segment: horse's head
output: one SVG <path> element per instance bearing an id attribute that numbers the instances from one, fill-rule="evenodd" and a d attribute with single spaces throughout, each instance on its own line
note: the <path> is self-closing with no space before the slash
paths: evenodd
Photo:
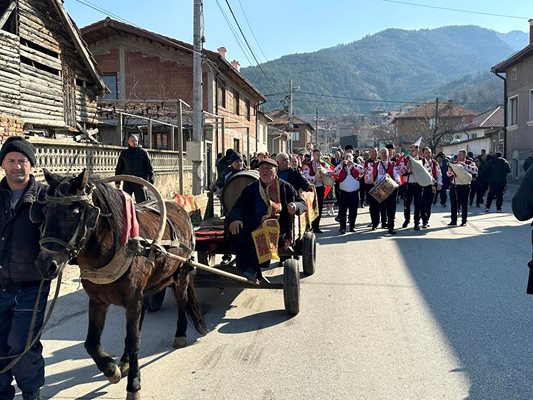
<path id="1" fill-rule="evenodd" d="M 31 211 L 31 219 L 35 222 L 41 222 L 41 237 L 40 244 L 41 250 L 37 262 L 38 267 L 43 271 L 48 271 L 51 276 L 56 272 L 59 265 L 73 258 L 83 247 L 90 233 L 96 226 L 101 210 L 93 204 L 91 193 L 94 187 L 89 181 L 89 175 L 86 169 L 77 176 L 64 177 L 50 173 L 45 168 L 44 172 L 45 178 L 49 186 L 43 198 L 37 200 L 33 205 Z"/>

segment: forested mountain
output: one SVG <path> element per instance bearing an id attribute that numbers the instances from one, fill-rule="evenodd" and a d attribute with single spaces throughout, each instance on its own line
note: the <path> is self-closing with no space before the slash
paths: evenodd
<path id="1" fill-rule="evenodd" d="M 288 82 L 291 78 L 298 89 L 294 94 L 294 109 L 300 113 L 313 113 L 317 106 L 321 115 L 336 115 L 355 112 L 366 112 L 377 106 L 388 109 L 406 102 L 434 99 L 437 95 L 447 97 L 458 103 L 479 103 L 473 108 L 481 111 L 502 102 L 501 85 L 500 79 L 489 73 L 491 67 L 527 45 L 528 35 L 523 32 L 516 31 L 505 34 L 474 26 L 451 26 L 435 29 L 413 30 L 389 29 L 348 44 L 344 44 L 310 53 L 288 55 L 255 67 L 244 68 L 240 71 L 270 99 L 265 105 L 266 109 L 278 108 L 286 95 Z"/>

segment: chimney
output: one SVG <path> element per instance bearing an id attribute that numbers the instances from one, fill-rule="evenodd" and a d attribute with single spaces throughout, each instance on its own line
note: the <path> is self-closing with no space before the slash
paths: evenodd
<path id="1" fill-rule="evenodd" d="M 533 19 L 529 19 L 529 43 L 530 45 L 533 44 Z"/>
<path id="2" fill-rule="evenodd" d="M 233 60 L 232 62 L 231 60 L 231 65 L 238 71 L 240 72 L 240 62 L 237 60 Z"/>
<path id="3" fill-rule="evenodd" d="M 217 50 L 220 55 L 224 58 L 226 57 L 227 49 L 224 47 L 219 47 Z"/>

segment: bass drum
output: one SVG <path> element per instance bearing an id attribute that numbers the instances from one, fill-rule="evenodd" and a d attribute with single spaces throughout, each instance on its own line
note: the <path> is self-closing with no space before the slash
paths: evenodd
<path id="1" fill-rule="evenodd" d="M 233 208 L 243 189 L 249 184 L 259 179 L 259 175 L 258 171 L 254 170 L 246 170 L 237 173 L 229 178 L 226 182 L 223 189 L 221 193 L 220 200 L 224 210 L 226 214 Z"/>

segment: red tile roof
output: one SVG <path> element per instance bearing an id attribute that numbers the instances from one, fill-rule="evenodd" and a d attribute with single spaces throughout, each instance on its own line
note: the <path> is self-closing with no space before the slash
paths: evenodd
<path id="1" fill-rule="evenodd" d="M 494 109 L 489 110 L 483 113 L 476 115 L 470 123 L 463 124 L 458 127 L 458 130 L 469 130 L 483 128 L 487 129 L 492 128 L 503 128 L 504 124 L 504 110 L 503 106 L 499 106 Z"/>

